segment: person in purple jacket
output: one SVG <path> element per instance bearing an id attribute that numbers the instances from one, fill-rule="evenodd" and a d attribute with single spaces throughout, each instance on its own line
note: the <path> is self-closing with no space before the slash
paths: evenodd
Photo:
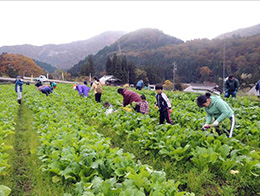
<path id="1" fill-rule="evenodd" d="M 127 106 L 128 104 L 132 105 L 132 102 L 141 102 L 142 100 L 138 94 L 136 92 L 130 91 L 126 89 L 124 89 L 120 88 L 116 91 L 123 96 L 123 107 Z M 140 106 L 138 105 L 136 105 L 135 109 L 134 107 L 135 111 L 140 112 Z"/>
<path id="2" fill-rule="evenodd" d="M 73 89 L 78 91 L 80 93 L 78 94 L 84 97 L 88 97 L 88 94 L 90 90 L 90 88 L 85 85 L 75 85 L 77 86 L 73 86 Z"/>

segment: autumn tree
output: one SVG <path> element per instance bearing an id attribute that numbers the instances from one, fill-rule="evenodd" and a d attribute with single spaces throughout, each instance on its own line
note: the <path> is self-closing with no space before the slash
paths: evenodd
<path id="1" fill-rule="evenodd" d="M 200 75 L 201 81 L 205 81 L 209 80 L 210 76 L 211 76 L 212 72 L 207 66 L 202 66 L 204 67 L 200 67 Z"/>
<path id="2" fill-rule="evenodd" d="M 1 58 L 0 65 L 0 73 L 1 73 L 10 77 L 15 77 L 18 75 L 25 76 L 29 76 L 33 75 L 38 76 L 42 74 L 43 72 L 41 68 L 31 59 L 22 55 L 16 54 L 9 54 L 5 53 L 1 55 L 0 56 L 0 60 Z"/>

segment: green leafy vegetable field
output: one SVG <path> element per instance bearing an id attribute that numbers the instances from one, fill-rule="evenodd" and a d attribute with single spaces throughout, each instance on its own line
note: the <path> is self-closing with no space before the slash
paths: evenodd
<path id="1" fill-rule="evenodd" d="M 201 131 L 201 127 L 204 123 L 206 114 L 202 109 L 197 107 L 195 101 L 198 95 L 178 92 L 166 92 L 172 104 L 173 111 L 171 116 L 175 125 L 158 125 L 158 111 L 153 108 L 156 92 L 143 90 L 150 105 L 149 115 L 144 115 L 133 111 L 129 112 L 122 108 L 122 97 L 116 91 L 115 87 L 105 87 L 102 96 L 102 102 L 108 101 L 113 105 L 114 112 L 106 115 L 103 105 L 95 102 L 93 92 L 86 98 L 81 97 L 68 85 L 58 85 L 57 89 L 48 97 L 36 91 L 33 86 L 25 86 L 24 91 L 23 102 L 32 112 L 34 116 L 34 129 L 37 133 L 40 144 L 36 152 L 41 162 L 40 169 L 51 176 L 53 183 L 61 183 L 71 184 L 74 188 L 72 193 L 66 195 L 118 195 L 122 196 L 135 195 L 254 195 L 260 194 L 260 102 L 249 101 L 247 98 L 230 99 L 226 100 L 235 112 L 236 122 L 233 137 L 228 139 L 225 133 L 229 125 L 228 120 L 220 124 L 224 134 L 219 136 L 215 131 Z M 5 175 L 5 169 L 8 165 L 8 154 L 6 150 L 12 147 L 5 143 L 5 139 L 10 134 L 15 134 L 13 120 L 18 107 L 13 85 L 1 85 L 0 100 L 1 104 L 0 135 L 1 144 L 0 149 L 0 174 Z M 0 192 L 5 189 L 0 187 Z"/>

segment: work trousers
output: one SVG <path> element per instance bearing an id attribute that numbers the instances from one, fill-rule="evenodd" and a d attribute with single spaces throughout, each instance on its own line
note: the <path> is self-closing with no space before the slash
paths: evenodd
<path id="1" fill-rule="evenodd" d="M 161 124 L 165 123 L 164 122 L 166 118 L 166 122 L 170 124 L 173 124 L 172 119 L 171 121 L 170 115 L 169 108 L 165 108 L 167 109 L 163 111 L 160 111 L 159 123 Z"/>
<path id="2" fill-rule="evenodd" d="M 101 102 L 101 95 L 103 94 L 99 93 L 96 93 L 95 96 L 95 101 L 97 102 Z"/>

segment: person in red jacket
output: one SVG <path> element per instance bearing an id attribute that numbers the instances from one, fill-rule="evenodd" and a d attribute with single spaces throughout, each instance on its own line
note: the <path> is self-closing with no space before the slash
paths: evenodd
<path id="1" fill-rule="evenodd" d="M 124 107 L 130 104 L 131 106 L 132 104 L 132 102 L 140 102 L 142 101 L 140 97 L 136 92 L 130 91 L 126 89 L 125 89 L 120 88 L 116 91 L 123 96 L 123 105 Z M 138 105 L 136 105 L 135 109 L 134 107 L 135 111 L 140 112 L 140 106 Z"/>

